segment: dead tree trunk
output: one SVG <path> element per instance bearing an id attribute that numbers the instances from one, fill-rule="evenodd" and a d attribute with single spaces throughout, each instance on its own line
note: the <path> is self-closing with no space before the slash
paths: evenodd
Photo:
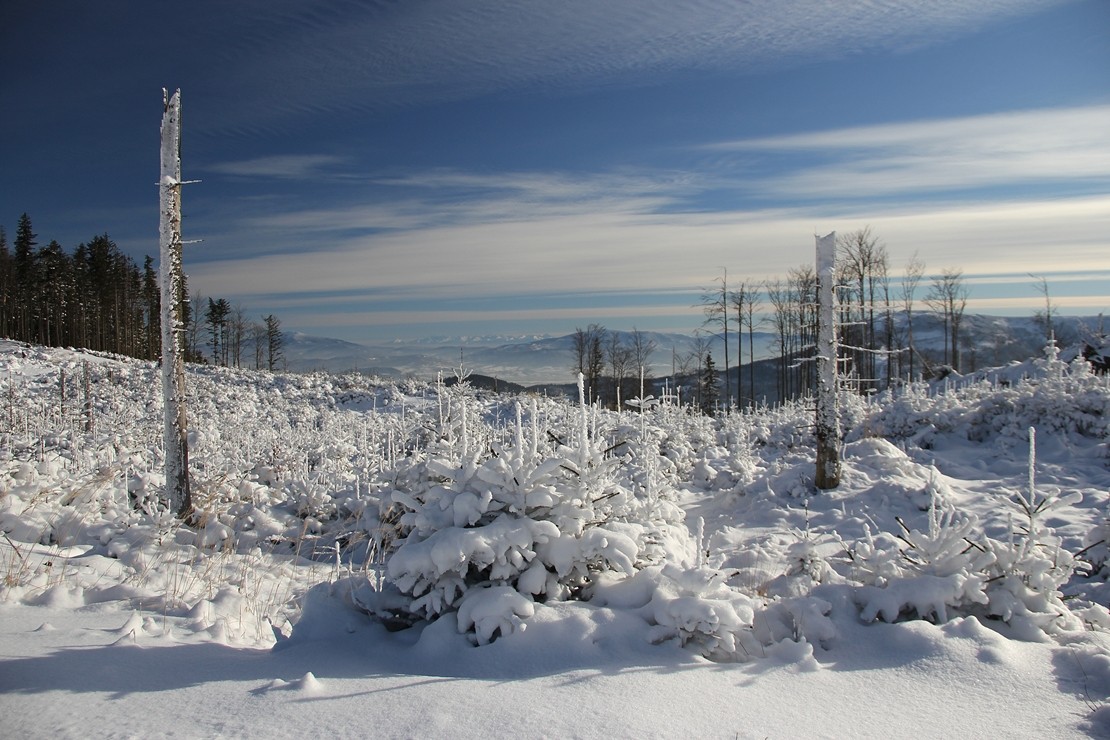
<path id="1" fill-rule="evenodd" d="M 819 309 L 816 365 L 817 369 L 816 452 L 816 470 L 815 481 L 817 489 L 824 490 L 836 488 L 840 483 L 841 467 L 839 452 L 840 442 L 840 429 L 838 407 L 837 358 L 838 354 L 835 319 L 835 272 L 836 236 L 834 231 L 826 236 L 817 238 L 816 247 L 817 280 Z"/>
<path id="2" fill-rule="evenodd" d="M 184 358 L 182 344 L 181 300 L 182 270 L 180 128 L 180 89 L 170 98 L 163 89 L 164 112 L 161 130 L 160 222 L 161 356 L 164 409 L 164 439 L 166 484 L 163 502 L 182 519 L 191 513 L 192 507 L 188 460 Z"/>

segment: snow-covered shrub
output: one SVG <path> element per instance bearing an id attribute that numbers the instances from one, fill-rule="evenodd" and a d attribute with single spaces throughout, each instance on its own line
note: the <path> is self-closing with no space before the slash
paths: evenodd
<path id="1" fill-rule="evenodd" d="M 714 661 L 745 661 L 763 657 L 771 646 L 784 642 L 805 643 L 816 646 L 824 645 L 836 637 L 837 631 L 829 617 L 832 607 L 828 601 L 810 596 L 777 598 L 770 601 L 742 592 L 731 583 L 739 573 L 734 568 L 716 568 L 700 563 L 682 565 L 667 563 L 644 568 L 628 579 L 612 574 L 600 574 L 593 588 L 591 603 L 609 608 L 634 610 L 649 624 L 652 642 L 674 641 Z"/>
<path id="2" fill-rule="evenodd" d="M 728 573 L 707 567 L 683 568 L 666 563 L 655 575 L 652 597 L 646 608 L 649 623 L 654 624 L 654 641 L 675 639 L 685 646 L 694 648 L 705 657 L 718 660 L 743 660 L 758 656 L 762 647 L 751 631 L 759 602 L 727 586 Z"/>
<path id="3" fill-rule="evenodd" d="M 682 511 L 658 495 L 637 494 L 623 470 L 628 461 L 606 454 L 605 443 L 590 435 L 587 410 L 582 404 L 573 446 L 563 446 L 553 454 L 540 453 L 536 439 L 526 444 L 519 422 L 512 443 L 493 443 L 488 451 L 470 451 L 465 441 L 430 449 L 427 458 L 413 461 L 398 472 L 394 486 L 383 501 L 388 515 L 397 521 L 393 550 L 387 558 L 387 577 L 402 592 L 412 597 L 406 609 L 413 618 L 429 618 L 460 609 L 469 597 L 481 602 L 458 616 L 460 629 L 474 632 L 479 643 L 503 632 L 522 618 L 520 601 L 493 589 L 510 588 L 527 600 L 581 598 L 597 573 L 612 572 L 628 575 L 663 559 L 674 542 L 683 543 L 690 538 L 681 525 Z M 469 616 L 476 608 L 486 621 L 480 623 Z M 487 596 L 467 596 L 474 589 L 487 589 Z M 497 623 L 498 628 L 486 635 L 482 626 Z"/>
<path id="4" fill-rule="evenodd" d="M 1105 580 L 1110 577 L 1110 517 L 1103 519 L 1088 533 L 1084 549 L 1080 553 L 1083 559 L 1087 563 L 1092 574 Z"/>
<path id="5" fill-rule="evenodd" d="M 767 604 L 756 616 L 753 633 L 761 644 L 768 646 L 789 641 L 796 643 L 805 643 L 817 647 L 827 647 L 838 635 L 838 630 L 830 617 L 833 607 L 830 602 L 813 595 L 779 598 Z"/>
<path id="6" fill-rule="evenodd" d="M 1070 579 L 1078 564 L 1073 555 L 1063 548 L 1060 540 L 1051 529 L 1042 523 L 1044 515 L 1078 504 L 1083 499 L 1079 492 L 1038 491 L 1034 477 L 1036 429 L 1030 427 L 1028 431 L 1029 445 L 1029 477 L 1026 489 L 1013 494 L 1006 502 L 1024 521 L 1006 542 L 988 541 L 986 546 L 994 556 L 993 571 L 987 590 L 991 614 L 1033 635 L 1037 629 L 1049 632 L 1079 628 L 1081 623 L 1062 601 L 1060 589 Z"/>
<path id="7" fill-rule="evenodd" d="M 937 434 L 959 432 L 975 443 L 998 439 L 1018 443 L 1025 441 L 1027 428 L 1034 426 L 1046 433 L 1103 438 L 1110 432 L 1110 385 L 1091 371 L 1088 363 L 1082 360 L 1066 363 L 1060 360 L 1053 344 L 1049 345 L 1043 358 L 976 379 L 966 379 L 956 387 L 931 389 L 926 384 L 916 383 L 884 393 L 863 416 L 845 423 L 845 438 L 849 441 L 870 436 L 911 440 L 921 447 L 930 448 Z"/>
<path id="8" fill-rule="evenodd" d="M 865 583 L 856 593 L 857 602 L 861 607 L 861 618 L 868 622 L 879 618 L 890 623 L 904 616 L 923 618 L 933 617 L 939 622 L 948 621 L 950 608 L 961 614 L 967 614 L 974 605 L 988 603 L 984 588 L 987 577 L 985 570 L 993 561 L 993 555 L 969 540 L 978 535 L 976 519 L 949 510 L 939 513 L 934 510 L 930 514 L 928 532 L 911 529 L 899 521 L 903 531 L 894 547 L 878 547 L 869 533 L 852 554 L 857 576 Z"/>
<path id="9" fill-rule="evenodd" d="M 312 518 L 316 520 L 325 520 L 334 518 L 337 508 L 325 476 L 318 471 L 312 471 L 306 475 L 295 477 L 286 484 L 295 503 L 297 515 L 306 518 Z"/>
<path id="10" fill-rule="evenodd" d="M 1019 636 L 1028 639 L 1037 639 L 1042 631 L 1050 634 L 1082 628 L 1082 621 L 1064 604 L 1060 590 L 1075 570 L 1075 562 L 1072 555 L 1052 541 L 1037 541 L 1027 536 L 1015 536 L 1007 542 L 987 540 L 984 545 L 993 557 L 994 562 L 988 573 L 985 591 L 988 601 L 987 610 L 989 615 L 1000 619 L 1015 628 Z"/>
<path id="11" fill-rule="evenodd" d="M 943 622 L 955 615 L 975 614 L 1004 621 L 1025 639 L 1038 639 L 1042 634 L 1081 628 L 1081 621 L 1064 605 L 1060 590 L 1076 569 L 1076 562 L 1041 518 L 1044 514 L 1077 503 L 1081 497 L 1076 493 L 1036 492 L 1031 472 L 1027 492 L 1014 494 L 1008 502 L 1026 521 L 1020 526 L 1011 525 L 1009 539 L 1002 541 L 985 536 L 975 517 L 935 505 L 930 510 L 928 532 L 909 528 L 899 519 L 902 531 L 894 542 L 880 542 L 869 534 L 849 550 L 855 579 L 863 584 L 855 593 L 864 621 L 879 619 L 890 622 L 904 617 L 931 618 Z M 1033 459 L 1031 444 L 1030 471 Z"/>
<path id="12" fill-rule="evenodd" d="M 458 627 L 461 632 L 473 633 L 475 639 L 479 645 L 487 644 L 498 636 L 507 636 L 515 631 L 525 629 L 525 620 L 533 615 L 535 610 L 534 602 L 510 586 L 502 585 L 487 585 L 471 589 L 462 597 L 458 606 Z"/>

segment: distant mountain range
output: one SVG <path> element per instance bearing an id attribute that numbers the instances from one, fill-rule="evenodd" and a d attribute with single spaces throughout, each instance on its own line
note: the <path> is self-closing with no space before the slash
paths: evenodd
<path id="1" fill-rule="evenodd" d="M 573 383 L 574 336 L 497 335 L 491 336 L 436 337 L 369 345 L 298 333 L 285 333 L 284 351 L 287 368 L 298 373 L 319 370 L 334 372 L 354 371 L 388 377 L 453 378 L 459 370 L 523 386 Z M 1044 345 L 1043 329 L 1031 318 L 965 315 L 961 329 L 964 363 L 967 369 L 1001 365 L 1014 360 L 1022 360 L 1039 353 Z M 650 373 L 656 377 L 669 376 L 680 360 L 695 351 L 698 340 L 691 335 L 676 333 L 641 332 L 656 344 Z M 943 345 L 943 328 L 931 314 L 914 315 L 915 344 L 921 352 L 936 356 Z M 1084 332 L 1098 328 L 1101 317 L 1055 317 L 1058 344 L 1062 347 L 1078 342 Z M 754 334 L 755 361 L 774 357 L 774 334 L 765 331 Z M 724 347 L 719 337 L 702 337 L 712 341 L 709 348 L 719 366 L 723 365 Z M 729 337 L 729 365 L 736 366 L 737 335 Z M 743 363 L 748 363 L 748 337 L 743 335 Z M 618 332 L 627 342 L 632 332 Z"/>
<path id="2" fill-rule="evenodd" d="M 487 336 L 441 337 L 368 345 L 298 333 L 285 333 L 284 350 L 287 369 L 297 372 L 324 370 L 334 372 L 352 371 L 391 377 L 413 376 L 432 380 L 440 373 L 446 378 L 454 376 L 459 369 L 525 386 L 574 382 L 572 371 L 574 336 Z M 684 357 L 695 350 L 698 341 L 689 334 L 640 332 L 656 344 L 651 371 L 657 376 L 672 374 L 672 357 Z M 770 356 L 768 348 L 770 334 L 758 332 L 755 336 L 756 360 Z M 715 357 L 723 357 L 722 341 L 706 336 Z M 735 336 L 730 336 L 730 359 L 735 364 Z M 631 338 L 632 332 L 618 332 L 626 342 Z"/>

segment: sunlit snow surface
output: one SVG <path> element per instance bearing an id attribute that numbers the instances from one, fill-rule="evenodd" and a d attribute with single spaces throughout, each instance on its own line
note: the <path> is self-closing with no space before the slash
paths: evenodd
<path id="1" fill-rule="evenodd" d="M 694 532 L 702 525 L 701 571 L 690 562 L 600 577 L 591 600 L 536 602 L 520 628 L 476 648 L 451 611 L 432 623 L 392 632 L 355 605 L 385 574 L 368 552 L 389 470 L 436 440 L 465 391 L 322 376 L 275 376 L 209 368 L 189 369 L 194 495 L 203 520 L 191 530 L 142 510 L 159 487 L 161 414 L 155 365 L 4 342 L 0 344 L 0 683 L 0 732 L 6 737 L 306 737 L 1061 737 L 1110 734 L 1110 642 L 1103 628 L 1108 592 L 1100 577 L 1074 577 L 1063 587 L 1070 616 L 1047 629 L 1020 628 L 984 616 L 937 585 L 895 598 L 925 611 L 931 598 L 951 601 L 940 624 L 905 613 L 897 623 L 864 623 L 860 614 L 884 605 L 869 596 L 847 552 L 863 557 L 859 542 L 914 539 L 896 519 L 921 536 L 941 508 L 977 517 L 977 531 L 1005 543 L 1016 526 L 1012 498 L 1028 484 L 1027 426 L 1037 426 L 1036 488 L 1049 495 L 1082 494 L 1082 501 L 1052 510 L 1039 522 L 1073 555 L 1097 540 L 1107 515 L 1110 390 L 1104 381 L 1068 379 L 1069 368 L 1030 363 L 1013 369 L 1007 383 L 906 394 L 883 405 L 846 404 L 843 484 L 829 494 L 812 493 L 811 413 L 800 407 L 716 422 L 663 407 L 648 414 L 667 456 L 666 489 Z M 713 571 L 726 573 L 737 604 L 754 614 L 753 634 L 792 624 L 793 633 L 739 641 L 731 659 L 711 661 L 675 638 L 660 640 L 661 623 L 701 613 L 712 598 L 660 600 L 661 582 L 680 595 L 683 581 Z M 470 394 L 469 445 L 482 451 L 493 438 L 514 439 L 515 399 Z M 525 399 L 522 439 L 572 436 L 579 409 L 544 399 Z M 638 413 L 590 413 L 591 434 L 633 437 L 647 427 Z M 1041 379 L 1040 391 L 1022 390 L 1022 374 Z M 1084 554 L 1105 558 L 1104 544 Z"/>

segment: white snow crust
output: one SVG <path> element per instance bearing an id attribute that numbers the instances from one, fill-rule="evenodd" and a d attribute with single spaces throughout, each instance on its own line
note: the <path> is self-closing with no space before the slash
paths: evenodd
<path id="1" fill-rule="evenodd" d="M 124 358 L 0 342 L 0 733 L 5 737 L 705 737 L 1077 737 L 1110 735 L 1110 593 L 1104 567 L 1110 553 L 1110 383 L 1052 355 L 1028 365 L 1022 378 L 913 386 L 871 399 L 842 396 L 842 485 L 820 494 L 813 486 L 812 404 L 710 418 L 665 403 L 616 413 L 543 398 L 510 398 L 454 387 L 324 375 L 277 375 L 204 367 L 188 368 L 191 463 L 198 517 L 186 527 L 159 508 L 161 414 L 157 366 Z M 91 397 L 79 383 L 88 366 Z"/>

